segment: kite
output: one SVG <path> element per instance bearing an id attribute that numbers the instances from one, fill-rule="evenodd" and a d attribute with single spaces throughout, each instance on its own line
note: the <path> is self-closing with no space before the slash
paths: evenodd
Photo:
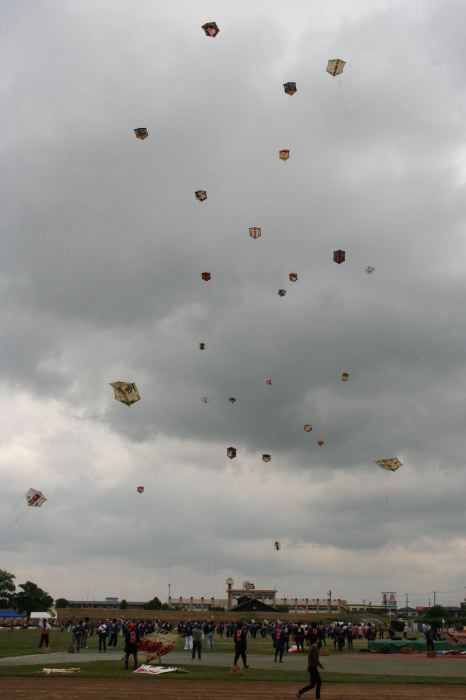
<path id="1" fill-rule="evenodd" d="M 227 457 L 231 459 L 235 458 L 237 453 L 237 449 L 233 447 L 229 447 L 228 449 L 227 447 Z"/>
<path id="2" fill-rule="evenodd" d="M 310 424 L 306 424 L 305 426 L 304 424 L 304 431 L 307 432 L 311 432 L 312 430 L 312 426 Z"/>
<path id="3" fill-rule="evenodd" d="M 295 94 L 297 91 L 297 87 L 295 82 L 288 82 L 284 84 L 283 85 L 285 93 L 291 96 Z"/>
<path id="4" fill-rule="evenodd" d="M 228 398 L 228 401 L 233 404 L 237 402 L 235 401 L 238 400 L 234 397 L 232 396 Z"/>
<path id="5" fill-rule="evenodd" d="M 279 289 L 278 291 L 278 295 L 282 297 L 286 295 L 286 290 L 284 289 Z"/>
<path id="6" fill-rule="evenodd" d="M 279 551 L 281 548 L 281 543 L 279 541 L 275 541 L 274 544 L 275 550 Z"/>
<path id="7" fill-rule="evenodd" d="M 267 385 L 272 385 L 272 379 L 267 379 L 266 382 Z"/>
<path id="8" fill-rule="evenodd" d="M 208 22 L 203 25 L 202 24 L 202 28 L 205 32 L 206 36 L 214 38 L 218 35 L 219 31 L 220 31 L 216 23 L 217 22 L 211 21 L 213 22 Z"/>
<path id="9" fill-rule="evenodd" d="M 337 250 L 333 252 L 333 261 L 338 264 L 342 264 L 345 260 L 346 252 L 342 250 Z"/>
<path id="10" fill-rule="evenodd" d="M 327 72 L 333 76 L 339 75 L 343 72 L 346 62 L 340 59 L 333 59 L 328 61 Z"/>
<path id="11" fill-rule="evenodd" d="M 202 202 L 206 200 L 207 198 L 207 192 L 202 190 L 197 190 L 199 191 L 195 191 L 195 196 L 198 201 Z"/>
<path id="12" fill-rule="evenodd" d="M 384 459 L 374 461 L 376 464 L 383 469 L 391 471 L 395 471 L 400 468 L 404 464 L 396 457 L 392 458 Z"/>
<path id="13" fill-rule="evenodd" d="M 206 343 L 204 342 L 200 342 L 199 344 L 199 348 L 201 351 L 205 350 L 206 346 Z"/>
<path id="14" fill-rule="evenodd" d="M 262 460 L 266 463 L 270 462 L 271 460 L 271 455 L 269 454 L 263 454 L 262 456 Z"/>
<path id="15" fill-rule="evenodd" d="M 325 445 L 325 441 L 324 440 L 319 440 L 317 443 L 319 447 L 320 445 L 320 447 L 324 445 Z"/>
<path id="16" fill-rule="evenodd" d="M 31 487 L 25 495 L 27 502 L 28 506 L 39 507 L 44 503 L 47 499 L 41 491 L 32 488 Z"/>
<path id="17" fill-rule="evenodd" d="M 261 228 L 259 227 L 250 227 L 249 230 L 249 234 L 253 239 L 257 239 L 258 238 L 262 235 L 261 232 Z"/>
<path id="18" fill-rule="evenodd" d="M 290 150 L 288 149 L 282 149 L 280 150 L 279 151 L 279 158 L 283 161 L 285 161 L 289 159 L 290 155 Z"/>
<path id="19" fill-rule="evenodd" d="M 209 402 L 209 398 L 205 396 L 203 396 L 202 398 L 201 396 L 201 401 L 205 404 L 207 404 Z"/>
<path id="20" fill-rule="evenodd" d="M 201 275 L 202 280 L 207 281 L 211 280 L 211 273 L 209 272 L 203 272 Z"/>
<path id="21" fill-rule="evenodd" d="M 141 486 L 137 486 L 137 492 L 141 494 L 142 493 L 144 492 L 144 486 L 140 485 Z"/>
<path id="22" fill-rule="evenodd" d="M 298 280 L 298 276 L 297 273 L 291 272 L 293 273 L 289 273 L 289 278 L 291 282 L 296 282 Z"/>
<path id="23" fill-rule="evenodd" d="M 119 381 L 110 383 L 114 390 L 114 398 L 128 406 L 129 406 L 136 402 L 141 398 L 135 383 Z"/>
<path id="24" fill-rule="evenodd" d="M 149 136 L 147 128 L 143 127 L 141 128 L 135 128 L 134 131 L 135 135 L 137 139 L 142 140 L 146 139 Z"/>
<path id="25" fill-rule="evenodd" d="M 345 372 L 341 373 L 341 380 L 344 382 L 348 381 L 349 377 L 349 373 Z"/>
<path id="26" fill-rule="evenodd" d="M 375 270 L 376 269 L 372 266 L 368 266 L 367 268 L 366 266 L 366 273 L 368 274 L 372 274 Z"/>

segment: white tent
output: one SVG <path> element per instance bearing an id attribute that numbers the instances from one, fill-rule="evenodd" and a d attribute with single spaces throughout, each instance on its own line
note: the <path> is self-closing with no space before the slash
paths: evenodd
<path id="1" fill-rule="evenodd" d="M 49 611 L 45 612 L 31 612 L 30 619 L 31 620 L 40 620 L 38 621 L 45 619 L 49 621 L 51 620 L 55 620 L 56 618 L 56 613 L 55 615 L 53 614 Z"/>

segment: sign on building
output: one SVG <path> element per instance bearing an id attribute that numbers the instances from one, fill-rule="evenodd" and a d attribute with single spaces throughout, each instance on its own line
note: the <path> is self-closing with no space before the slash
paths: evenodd
<path id="1" fill-rule="evenodd" d="M 396 596 L 396 592 L 383 592 L 382 595 L 382 603 L 385 608 L 396 608 L 397 606 Z"/>

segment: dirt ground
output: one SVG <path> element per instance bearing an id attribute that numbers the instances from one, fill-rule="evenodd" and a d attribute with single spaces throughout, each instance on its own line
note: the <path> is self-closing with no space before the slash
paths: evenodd
<path id="1" fill-rule="evenodd" d="M 281 700 L 294 697 L 298 685 L 294 683 L 249 682 L 181 681 L 154 678 L 145 680 L 137 679 L 127 681 L 116 679 L 36 678 L 5 678 L 1 678 L 0 691 L 0 698 L 12 700 L 20 699 L 49 700 L 106 700 L 110 698 L 134 700 L 135 696 L 139 700 L 159 698 L 166 700 L 218 700 L 222 698 L 229 700 Z M 324 700 L 394 700 L 419 700 L 434 700 L 464 699 L 466 695 L 466 688 L 458 686 L 386 685 L 328 683 L 323 685 L 322 696 Z M 314 691 L 303 696 L 307 698 L 315 698 Z"/>

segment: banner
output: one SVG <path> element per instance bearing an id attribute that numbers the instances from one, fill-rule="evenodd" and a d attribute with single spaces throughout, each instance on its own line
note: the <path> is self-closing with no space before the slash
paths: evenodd
<path id="1" fill-rule="evenodd" d="M 396 596 L 396 592 L 383 592 L 382 595 L 382 605 L 387 608 L 396 608 L 397 606 Z"/>

